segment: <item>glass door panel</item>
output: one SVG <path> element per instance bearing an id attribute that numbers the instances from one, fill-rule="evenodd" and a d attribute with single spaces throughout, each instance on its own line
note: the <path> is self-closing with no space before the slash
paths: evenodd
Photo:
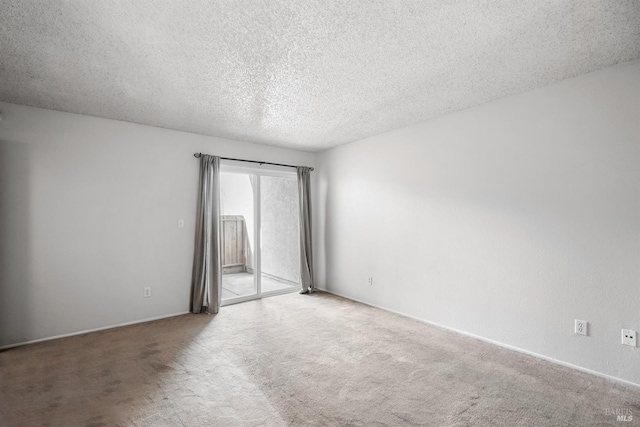
<path id="1" fill-rule="evenodd" d="M 294 175 L 290 177 L 266 176 L 260 176 L 260 227 L 261 245 L 260 262 L 261 268 L 260 285 L 262 294 L 276 293 L 292 291 L 299 289 L 300 283 L 300 276 L 298 200 L 297 177 Z"/>
<path id="2" fill-rule="evenodd" d="M 257 179 L 256 175 L 237 173 L 220 173 L 221 240 L 222 262 L 222 301 L 228 300 L 249 298 L 258 294 L 258 288 L 255 274 L 255 221 L 254 196 Z"/>

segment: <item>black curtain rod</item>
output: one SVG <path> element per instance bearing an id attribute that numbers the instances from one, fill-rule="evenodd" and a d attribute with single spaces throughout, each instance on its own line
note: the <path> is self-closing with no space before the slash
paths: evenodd
<path id="1" fill-rule="evenodd" d="M 267 164 L 265 165 L 270 165 L 296 168 L 297 166 L 267 162 L 261 161 L 249 160 L 233 158 L 224 157 L 220 157 L 221 160 L 227 160 L 245 162 L 256 163 L 262 165 Z M 196 158 L 200 158 L 202 155 L 202 153 L 195 153 L 194 156 Z M 314 172 L 314 170 L 313 166 L 309 169 Z"/>

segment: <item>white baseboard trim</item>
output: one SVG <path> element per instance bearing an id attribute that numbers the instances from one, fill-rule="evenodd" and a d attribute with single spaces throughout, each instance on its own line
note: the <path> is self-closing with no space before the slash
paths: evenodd
<path id="1" fill-rule="evenodd" d="M 190 313 L 188 310 L 183 312 L 174 313 L 170 314 L 152 317 L 139 320 L 132 321 L 96 328 L 48 337 L 0 346 L 0 350 L 3 350 L 16 347 L 52 340 L 95 332 L 105 330 L 126 326 L 158 320 L 182 315 Z"/>
<path id="2" fill-rule="evenodd" d="M 640 384 L 629 381 L 593 370 L 569 363 L 533 352 L 507 344 L 480 336 L 454 328 L 434 322 L 371 303 L 339 293 L 325 289 L 318 289 L 331 294 L 360 303 L 389 312 L 421 322 L 430 325 L 451 331 L 459 334 L 477 339 L 513 351 L 531 356 L 553 363 L 593 375 L 600 377 L 612 382 L 640 389 Z"/>

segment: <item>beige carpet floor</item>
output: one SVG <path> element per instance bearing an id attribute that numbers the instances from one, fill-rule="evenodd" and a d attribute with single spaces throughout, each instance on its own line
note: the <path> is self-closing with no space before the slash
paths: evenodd
<path id="1" fill-rule="evenodd" d="M 0 425 L 5 426 L 378 426 L 635 426 L 640 418 L 640 392 L 595 377 L 325 293 L 310 295 L 291 294 L 225 307 L 216 315 L 187 315 L 14 348 L 0 353 Z M 616 422 L 615 409 L 632 410 L 633 422 Z"/>

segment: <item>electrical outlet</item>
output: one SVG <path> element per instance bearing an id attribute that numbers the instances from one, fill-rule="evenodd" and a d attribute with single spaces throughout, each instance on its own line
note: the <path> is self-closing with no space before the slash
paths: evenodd
<path id="1" fill-rule="evenodd" d="M 588 336 L 588 323 L 587 321 L 575 319 L 575 327 L 574 331 L 576 335 L 577 334 Z"/>
<path id="2" fill-rule="evenodd" d="M 144 287 L 143 290 L 143 296 L 146 298 L 151 297 L 151 287 Z"/>
<path id="3" fill-rule="evenodd" d="M 372 277 L 369 277 L 368 280 L 368 285 L 372 286 L 373 282 L 373 281 Z"/>
<path id="4" fill-rule="evenodd" d="M 638 346 L 637 345 L 636 335 L 636 331 L 631 330 L 627 329 L 622 329 L 622 344 L 624 345 L 628 345 L 634 347 Z"/>

